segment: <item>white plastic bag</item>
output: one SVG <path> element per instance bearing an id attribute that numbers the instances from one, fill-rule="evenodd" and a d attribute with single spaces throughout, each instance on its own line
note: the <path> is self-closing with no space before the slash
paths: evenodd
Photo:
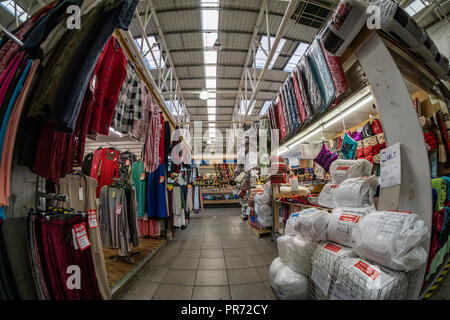
<path id="1" fill-rule="evenodd" d="M 271 216 L 267 217 L 263 217 L 259 216 L 257 218 L 257 222 L 265 228 L 272 227 L 273 217 Z"/>
<path id="2" fill-rule="evenodd" d="M 312 242 L 298 235 L 296 236 L 282 236 L 277 239 L 278 250 L 281 261 L 295 271 L 305 276 L 309 276 L 311 269 L 311 259 L 313 251 L 313 244 Z"/>
<path id="3" fill-rule="evenodd" d="M 407 281 L 405 273 L 392 271 L 362 259 L 356 258 L 347 258 L 338 261 L 337 268 L 337 276 L 331 294 L 330 300 L 401 300 L 406 298 L 407 292 Z"/>
<path id="4" fill-rule="evenodd" d="M 280 258 L 276 258 L 272 263 L 270 267 L 269 276 L 271 286 L 277 295 L 281 300 L 304 300 L 308 299 L 308 278 L 298 273 L 297 273 L 281 262 Z"/>
<path id="5" fill-rule="evenodd" d="M 309 240 L 314 241 L 326 241 L 326 231 L 328 224 L 329 217 L 329 213 L 325 210 L 316 210 L 318 209 L 311 210 L 307 209 L 300 212 L 298 216 L 295 220 L 295 224 L 294 228 L 301 236 Z"/>
<path id="6" fill-rule="evenodd" d="M 334 193 L 334 200 L 336 204 L 336 207 L 373 207 L 374 203 L 373 199 L 378 185 L 378 177 L 374 176 L 367 177 L 351 178 L 347 179 L 341 183 Z"/>
<path id="7" fill-rule="evenodd" d="M 335 201 L 335 193 L 339 185 L 333 183 L 329 183 L 324 186 L 319 195 L 318 200 L 319 205 L 323 207 L 329 208 L 333 208 L 337 207 L 337 205 Z"/>
<path id="8" fill-rule="evenodd" d="M 397 271 L 410 271 L 420 268 L 427 260 L 427 252 L 422 246 L 429 236 L 429 230 L 422 220 L 415 214 L 411 214 L 398 212 L 380 211 L 374 211 L 361 219 L 359 223 L 353 228 L 353 239 L 355 252 L 360 256 L 371 260 L 381 265 Z"/>
<path id="9" fill-rule="evenodd" d="M 327 231 L 327 240 L 332 241 L 337 243 L 348 247 L 352 247 L 352 231 L 356 224 L 358 224 L 363 215 L 352 210 L 347 210 L 343 208 L 335 208 L 330 215 Z"/>
<path id="10" fill-rule="evenodd" d="M 332 179 L 333 184 L 340 184 L 345 180 L 349 178 L 356 178 L 364 176 L 370 176 L 372 173 L 373 164 L 365 159 L 352 160 L 338 159 L 333 162 L 330 166 L 330 172 Z"/>

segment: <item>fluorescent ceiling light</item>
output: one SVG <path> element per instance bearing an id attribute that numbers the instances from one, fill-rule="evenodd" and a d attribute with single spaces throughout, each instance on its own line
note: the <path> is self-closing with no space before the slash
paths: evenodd
<path id="1" fill-rule="evenodd" d="M 0 6 L 1 6 L 10 13 L 14 16 L 17 14 L 19 21 L 23 22 L 27 20 L 29 16 L 25 9 L 20 6 L 17 2 L 12 0 L 10 0 L 6 1 L 0 2 Z"/>
<path id="2" fill-rule="evenodd" d="M 294 53 L 286 65 L 283 71 L 288 72 L 292 72 L 298 64 L 302 56 L 303 56 L 307 49 L 309 45 L 305 43 L 301 42 L 297 47 Z"/>
<path id="3" fill-rule="evenodd" d="M 266 101 L 261 108 L 259 115 L 260 116 L 264 116 L 267 112 L 272 102 L 270 101 Z"/>
<path id="4" fill-rule="evenodd" d="M 268 37 L 266 36 L 262 36 L 260 43 L 262 48 L 265 50 L 263 51 L 258 45 L 258 49 L 255 58 L 255 62 L 256 68 L 258 68 L 263 69 L 267 60 L 266 52 L 268 56 L 269 53 L 269 49 L 268 51 L 269 46 Z M 269 65 L 269 69 L 273 69 L 272 68 L 283 48 L 286 41 L 285 39 L 280 39 L 278 46 Z M 273 44 L 275 40 L 275 37 L 270 37 L 270 43 Z"/>
<path id="5" fill-rule="evenodd" d="M 355 111 L 364 106 L 368 103 L 373 100 L 373 97 L 370 95 L 354 105 L 347 110 L 341 115 L 341 113 L 339 113 L 331 120 L 326 122 L 322 127 L 327 128 L 339 121 L 342 121 L 342 118 L 344 118 Z M 340 106 L 336 107 L 339 108 L 339 107 Z"/>

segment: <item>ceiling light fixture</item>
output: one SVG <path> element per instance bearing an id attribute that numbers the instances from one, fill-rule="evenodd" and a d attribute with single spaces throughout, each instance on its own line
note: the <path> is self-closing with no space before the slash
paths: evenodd
<path id="1" fill-rule="evenodd" d="M 207 100 L 209 97 L 209 96 L 208 92 L 204 89 L 200 92 L 199 97 L 199 98 L 203 100 Z"/>

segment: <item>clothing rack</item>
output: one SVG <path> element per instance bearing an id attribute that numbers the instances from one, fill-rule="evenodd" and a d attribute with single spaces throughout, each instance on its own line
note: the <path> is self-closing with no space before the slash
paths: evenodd
<path id="1" fill-rule="evenodd" d="M 9 31 L 2 25 L 0 23 L 0 30 L 4 32 L 6 36 L 7 36 L 17 44 L 21 47 L 23 46 L 23 42 L 20 40 Z"/>

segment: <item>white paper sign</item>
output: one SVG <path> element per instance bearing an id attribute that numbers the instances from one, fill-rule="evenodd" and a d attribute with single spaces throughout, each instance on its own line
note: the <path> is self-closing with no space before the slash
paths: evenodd
<path id="1" fill-rule="evenodd" d="M 385 188 L 401 184 L 401 159 L 400 144 L 398 143 L 380 151 L 380 187 Z"/>
<path id="2" fill-rule="evenodd" d="M 328 272 L 322 267 L 316 264 L 314 264 L 311 276 L 311 280 L 316 284 L 325 295 L 328 295 L 328 291 L 330 286 L 331 280 L 331 278 Z"/>

